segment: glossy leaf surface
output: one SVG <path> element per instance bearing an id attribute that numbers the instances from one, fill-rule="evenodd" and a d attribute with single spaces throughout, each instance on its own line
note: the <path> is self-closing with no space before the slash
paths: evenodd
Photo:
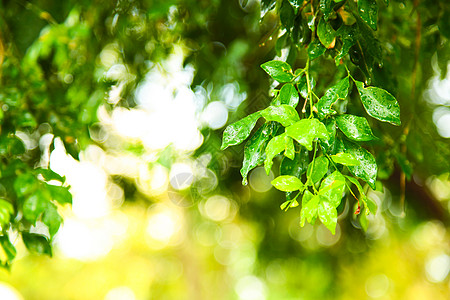
<path id="1" fill-rule="evenodd" d="M 247 176 L 249 172 L 264 161 L 265 157 L 265 148 L 268 143 L 273 137 L 276 133 L 279 127 L 278 123 L 270 122 L 265 124 L 255 132 L 255 133 L 247 142 L 244 148 L 244 156 L 243 165 L 240 171 L 243 178 L 242 184 L 247 185 Z"/>
<path id="2" fill-rule="evenodd" d="M 388 122 L 392 124 L 397 126 L 401 125 L 400 114 L 400 108 L 398 103 L 394 96 L 382 89 L 377 87 L 364 87 L 363 82 L 355 81 L 362 103 L 367 113 L 374 118 L 384 122 Z"/>
<path id="3" fill-rule="evenodd" d="M 300 179 L 294 176 L 284 175 L 283 175 L 276 178 L 271 182 L 273 186 L 277 189 L 281 191 L 288 192 L 299 190 L 303 188 L 303 184 Z"/>
<path id="4" fill-rule="evenodd" d="M 303 119 L 286 128 L 286 132 L 288 136 L 292 137 L 294 139 L 303 146 L 307 148 L 308 150 L 312 150 L 312 145 L 313 141 L 317 138 L 328 139 L 328 134 L 325 125 L 316 119 Z"/>
<path id="5" fill-rule="evenodd" d="M 221 150 L 223 150 L 230 146 L 237 145 L 244 141 L 250 134 L 256 123 L 261 116 L 260 112 L 256 112 L 232 124 L 228 125 L 223 134 Z"/>
<path id="6" fill-rule="evenodd" d="M 270 106 L 265 109 L 261 111 L 261 116 L 263 116 L 266 120 L 267 121 L 275 121 L 280 123 L 285 127 L 289 126 L 293 124 L 299 120 L 299 118 L 298 114 L 295 109 L 291 106 L 287 105 L 281 105 L 279 106 Z"/>
<path id="7" fill-rule="evenodd" d="M 363 148 L 359 146 L 352 143 L 345 143 L 346 152 L 354 156 L 360 163 L 359 165 L 355 166 L 348 166 L 348 168 L 351 172 L 355 176 L 360 178 L 367 182 L 369 186 L 375 189 L 375 184 L 377 173 L 377 167 L 376 160 L 370 152 Z"/>
<path id="8" fill-rule="evenodd" d="M 339 128 L 348 138 L 357 141 L 368 141 L 372 140 L 376 138 L 373 134 L 369 124 L 366 118 L 347 114 L 336 117 L 336 121 Z"/>
<path id="9" fill-rule="evenodd" d="M 292 80 L 293 78 L 292 70 L 290 65 L 285 62 L 282 61 L 272 60 L 261 65 L 261 68 L 275 80 L 279 82 L 288 82 Z"/>

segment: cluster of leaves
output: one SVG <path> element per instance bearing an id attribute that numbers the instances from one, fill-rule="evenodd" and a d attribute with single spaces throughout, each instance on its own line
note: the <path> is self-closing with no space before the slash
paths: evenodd
<path id="1" fill-rule="evenodd" d="M 285 62 L 273 60 L 260 66 L 275 80 L 283 84 L 272 101 L 270 106 L 263 110 L 254 113 L 228 126 L 224 131 L 222 149 L 239 144 L 249 137 L 259 118 L 265 118 L 265 123 L 250 138 L 244 147 L 244 159 L 242 168 L 243 184 L 247 184 L 247 175 L 250 170 L 263 163 L 268 175 L 271 169 L 274 157 L 281 153 L 283 157 L 280 167 L 280 176 L 271 181 L 275 188 L 286 193 L 288 200 L 280 206 L 284 210 L 298 206 L 298 197 L 302 194 L 301 225 L 307 221 L 313 224 L 318 216 L 323 224 L 334 234 L 337 222 L 337 211 L 346 189 L 355 197 L 358 203 L 357 214 L 361 211 L 360 200 L 366 213 L 376 213 L 377 204 L 366 196 L 358 178 L 364 181 L 374 190 L 377 173 L 377 164 L 372 154 L 358 144 L 376 139 L 366 118 L 349 114 L 338 114 L 334 107 L 348 96 L 351 82 L 356 86 L 362 103 L 368 115 L 380 121 L 400 125 L 400 108 L 395 98 L 385 90 L 377 87 L 365 87 L 363 82 L 354 79 L 350 74 L 328 89 L 320 99 L 313 91 L 313 79 L 308 72 L 309 60 L 306 68 L 293 71 L 290 65 Z M 306 107 L 302 111 L 304 115 L 302 119 L 296 109 L 301 95 L 305 100 L 305 106 L 309 101 L 310 107 L 308 118 Z M 352 193 L 351 184 L 356 186 L 360 195 L 359 199 Z"/>
<path id="2" fill-rule="evenodd" d="M 271 181 L 274 187 L 286 193 L 287 199 L 280 207 L 285 210 L 299 205 L 298 197 L 302 194 L 301 226 L 307 221 L 313 224 L 317 218 L 334 234 L 337 222 L 337 211 L 346 190 L 357 200 L 356 215 L 363 209 L 367 214 L 376 212 L 376 203 L 367 197 L 358 179 L 365 181 L 372 189 L 376 189 L 377 163 L 373 155 L 359 144 L 377 139 L 365 117 L 345 113 L 344 101 L 349 95 L 352 84 L 356 86 L 362 104 L 368 115 L 380 121 L 400 126 L 400 107 L 395 97 L 385 90 L 375 86 L 367 86 L 353 77 L 346 66 L 347 76 L 326 90 L 320 99 L 314 91 L 316 83 L 310 72 L 310 62 L 321 56 L 330 55 L 339 66 L 348 53 L 351 60 L 366 77 L 366 83 L 370 82 L 373 65 L 382 63 L 381 48 L 373 33 L 377 28 L 377 4 L 375 0 L 359 0 L 356 7 L 352 1 L 333 1 L 322 0 L 318 3 L 302 1 L 262 1 L 262 13 L 276 7 L 280 17 L 281 25 L 287 32 L 278 39 L 276 47 L 278 52 L 289 43 L 293 54 L 299 45 L 307 45 L 307 61 L 305 67 L 295 70 L 286 62 L 275 60 L 262 64 L 262 68 L 278 83 L 283 83 L 280 89 L 274 91 L 275 96 L 268 108 L 254 113 L 227 127 L 223 135 L 222 149 L 239 144 L 249 137 L 259 118 L 263 117 L 266 122 L 250 138 L 244 148 L 244 159 L 241 173 L 245 184 L 250 170 L 263 163 L 268 175 L 271 169 L 274 157 L 281 153 L 283 157 L 280 166 L 280 176 Z M 296 109 L 301 97 L 305 99 L 301 118 Z M 351 185 L 356 186 L 360 194 L 359 198 L 352 192 Z"/>

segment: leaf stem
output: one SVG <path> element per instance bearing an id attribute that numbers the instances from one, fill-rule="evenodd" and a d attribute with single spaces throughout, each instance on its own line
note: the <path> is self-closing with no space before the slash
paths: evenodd
<path id="1" fill-rule="evenodd" d="M 307 84 L 308 92 L 308 96 L 310 104 L 310 118 L 314 117 L 313 116 L 313 105 L 312 92 L 310 80 L 309 74 L 310 60 L 308 57 L 305 69 L 306 75 Z"/>

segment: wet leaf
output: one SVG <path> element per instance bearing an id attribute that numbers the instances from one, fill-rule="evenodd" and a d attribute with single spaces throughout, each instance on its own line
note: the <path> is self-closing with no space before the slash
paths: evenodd
<path id="1" fill-rule="evenodd" d="M 269 174 L 273 164 L 273 158 L 285 149 L 285 140 L 286 134 L 282 134 L 275 137 L 270 140 L 266 147 L 265 152 L 266 157 L 264 163 L 265 170 L 268 176 Z"/>
<path id="2" fill-rule="evenodd" d="M 314 161 L 310 163 L 307 170 L 307 174 L 308 182 L 315 184 L 316 183 L 320 181 L 326 173 L 327 173 L 328 169 L 329 162 L 327 158 L 323 156 L 318 156 L 320 157 L 316 157 Z"/>
<path id="3" fill-rule="evenodd" d="M 313 40 L 308 46 L 308 55 L 311 60 L 313 60 L 321 56 L 325 53 L 326 49 L 321 43 L 318 39 Z"/>
<path id="4" fill-rule="evenodd" d="M 322 18 L 319 22 L 317 29 L 317 34 L 321 43 L 328 49 L 333 48 L 335 44 L 336 33 L 332 26 L 326 21 Z"/>
<path id="5" fill-rule="evenodd" d="M 290 65 L 285 62 L 281 61 L 272 60 L 261 65 L 261 68 L 275 80 L 279 82 L 290 82 L 293 78 L 292 70 Z"/>
<path id="6" fill-rule="evenodd" d="M 348 153 L 341 152 L 331 156 L 332 160 L 336 163 L 337 163 L 348 166 L 356 166 L 360 164 L 360 163 L 352 154 Z"/>
<path id="7" fill-rule="evenodd" d="M 321 183 L 319 193 L 327 199 L 334 207 L 338 207 L 340 205 L 343 194 L 345 190 L 345 178 L 339 171 L 335 171 L 324 179 Z"/>
<path id="8" fill-rule="evenodd" d="M 355 81 L 362 103 L 367 113 L 374 118 L 384 122 L 388 122 L 392 124 L 397 126 L 401 125 L 400 114 L 400 108 L 398 103 L 394 96 L 382 89 L 377 87 L 367 87 L 365 88 L 363 83 L 359 81 Z"/>
<path id="9" fill-rule="evenodd" d="M 300 94 L 304 99 L 307 99 L 308 97 L 308 92 L 307 81 L 306 76 L 301 76 L 298 80 L 297 87 Z M 316 83 L 313 77 L 310 77 L 310 85 L 311 89 L 314 89 Z"/>
<path id="10" fill-rule="evenodd" d="M 295 156 L 295 148 L 294 144 L 293 139 L 285 135 L 285 151 L 284 155 L 290 159 L 293 160 Z"/>
<path id="11" fill-rule="evenodd" d="M 302 200 L 302 207 L 300 215 L 301 219 L 299 224 L 303 227 L 306 221 L 310 222 L 308 223 L 313 223 L 313 222 L 317 216 L 317 212 L 320 198 L 322 196 L 318 195 L 314 195 L 307 190 L 306 190 L 303 195 Z"/>
<path id="12" fill-rule="evenodd" d="M 357 141 L 369 141 L 377 138 L 373 134 L 369 124 L 366 118 L 347 114 L 336 117 L 336 121 L 339 128 L 348 138 Z"/>
<path id="13" fill-rule="evenodd" d="M 357 4 L 360 17 L 374 30 L 377 30 L 378 6 L 376 0 L 358 0 Z"/>
<path id="14" fill-rule="evenodd" d="M 271 182 L 273 186 L 277 189 L 281 191 L 288 192 L 299 190 L 303 188 L 303 184 L 300 179 L 294 176 L 287 175 L 283 175 L 276 178 Z"/>
<path id="15" fill-rule="evenodd" d="M 361 179 L 367 182 L 369 186 L 375 189 L 375 184 L 377 173 L 377 166 L 376 161 L 372 154 L 365 149 L 359 146 L 349 142 L 345 142 L 346 152 L 354 156 L 360 163 L 358 166 L 348 166 L 348 168 L 352 174 Z"/>
<path id="16" fill-rule="evenodd" d="M 284 104 L 289 105 L 295 108 L 298 104 L 299 100 L 299 95 L 297 91 L 293 85 L 291 84 L 285 84 L 281 89 L 277 98 L 274 104 L 275 105 L 279 105 Z"/>
<path id="17" fill-rule="evenodd" d="M 321 221 L 332 233 L 334 236 L 337 223 L 337 211 L 335 207 L 328 201 L 321 196 L 321 200 L 318 206 L 318 215 Z"/>
<path id="18" fill-rule="evenodd" d="M 322 12 L 324 15 L 325 20 L 327 21 L 332 11 L 332 0 L 320 0 L 319 7 Z"/>
<path id="19" fill-rule="evenodd" d="M 290 126 L 286 128 L 286 132 L 288 136 L 292 137 L 294 139 L 299 143 L 306 148 L 311 151 L 312 149 L 312 144 L 315 138 L 319 138 L 324 139 L 328 139 L 328 134 L 325 125 L 318 120 L 314 118 L 315 119 L 303 119 Z"/>
<path id="20" fill-rule="evenodd" d="M 234 123 L 229 125 L 225 130 L 223 134 L 223 138 L 222 143 L 221 150 L 223 150 L 230 146 L 237 145 L 243 141 L 249 136 L 257 121 L 261 116 L 261 112 L 256 112 Z"/>
<path id="21" fill-rule="evenodd" d="M 327 90 L 324 96 L 321 97 L 316 106 L 317 108 L 319 117 L 322 119 L 329 115 L 333 115 L 336 114 L 336 111 L 332 109 L 332 105 L 338 100 L 347 98 L 349 87 L 349 79 L 350 78 L 346 77 L 338 82 L 338 83 Z"/>
<path id="22" fill-rule="evenodd" d="M 265 148 L 268 143 L 275 135 L 279 127 L 278 123 L 270 122 L 265 124 L 255 132 L 255 133 L 247 142 L 244 148 L 244 156 L 243 165 L 240 171 L 243 178 L 242 184 L 247 185 L 247 176 L 249 172 L 264 161 L 265 157 Z"/>
<path id="23" fill-rule="evenodd" d="M 293 124 L 298 121 L 299 121 L 299 117 L 297 112 L 296 111 L 292 106 L 286 105 L 282 105 L 278 106 L 270 106 L 265 109 L 261 111 L 261 116 L 263 116 L 266 120 L 267 121 L 275 121 L 280 123 L 285 127 L 289 126 Z"/>
<path id="24" fill-rule="evenodd" d="M 325 152 L 332 152 L 334 148 L 336 133 L 336 122 L 334 118 L 330 118 L 325 120 L 325 124 L 328 134 L 329 139 L 320 139 L 319 142 L 320 146 L 322 147 Z"/>

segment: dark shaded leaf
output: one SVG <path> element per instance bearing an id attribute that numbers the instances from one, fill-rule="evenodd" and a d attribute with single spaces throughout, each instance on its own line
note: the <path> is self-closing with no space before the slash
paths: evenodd
<path id="1" fill-rule="evenodd" d="M 22 232 L 22 238 L 24 242 L 25 245 L 30 252 L 38 254 L 43 254 L 47 255 L 51 257 L 52 255 L 52 249 L 50 244 L 46 237 L 42 235 L 31 233 Z"/>
<path id="2" fill-rule="evenodd" d="M 261 112 L 256 112 L 232 124 L 228 125 L 223 134 L 223 137 L 221 149 L 222 150 L 226 149 L 227 147 L 239 144 L 243 141 L 249 136 L 257 121 L 261 116 Z"/>
<path id="3" fill-rule="evenodd" d="M 358 0 L 357 4 L 360 17 L 374 30 L 377 30 L 378 6 L 376 0 Z"/>
<path id="4" fill-rule="evenodd" d="M 318 39 L 313 40 L 308 46 L 308 55 L 311 60 L 313 60 L 321 56 L 325 53 L 326 49 L 321 43 Z"/>
<path id="5" fill-rule="evenodd" d="M 249 172 L 264 161 L 265 157 L 265 149 L 267 144 L 275 135 L 279 127 L 278 123 L 270 122 L 265 124 L 255 132 L 255 133 L 247 142 L 244 148 L 244 158 L 243 165 L 240 171 L 243 178 L 242 184 L 247 185 L 247 176 Z"/>

